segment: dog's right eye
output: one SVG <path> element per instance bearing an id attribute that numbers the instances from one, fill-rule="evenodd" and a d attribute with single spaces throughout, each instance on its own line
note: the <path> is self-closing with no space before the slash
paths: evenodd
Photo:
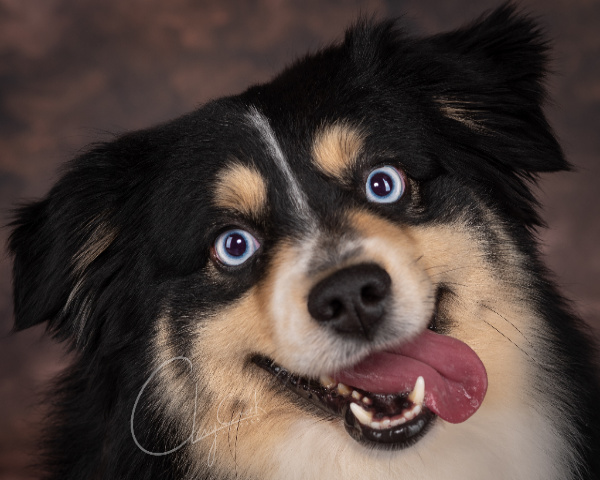
<path id="1" fill-rule="evenodd" d="M 405 188 L 405 182 L 402 174 L 395 168 L 391 166 L 383 166 L 372 171 L 369 175 L 366 182 L 366 196 L 369 201 L 377 203 L 391 203 L 396 201 L 404 194 Z"/>
<path id="2" fill-rule="evenodd" d="M 227 266 L 237 266 L 242 264 L 248 260 L 256 251 L 260 246 L 255 237 L 246 231 L 241 229 L 232 229 L 225 232 L 218 236 L 214 244 L 214 252 L 217 259 L 223 264 Z"/>

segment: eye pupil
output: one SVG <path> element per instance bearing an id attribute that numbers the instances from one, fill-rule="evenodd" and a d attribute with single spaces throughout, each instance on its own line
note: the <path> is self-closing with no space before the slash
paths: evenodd
<path id="1" fill-rule="evenodd" d="M 378 196 L 383 197 L 388 196 L 392 189 L 393 180 L 390 177 L 390 176 L 383 172 L 377 172 L 371 177 L 370 181 L 371 185 L 371 189 L 374 194 Z"/>
<path id="2" fill-rule="evenodd" d="M 243 236 L 237 233 L 231 233 L 227 238 L 225 242 L 225 249 L 228 254 L 234 257 L 241 257 L 245 253 L 247 249 L 247 245 L 246 241 Z"/>

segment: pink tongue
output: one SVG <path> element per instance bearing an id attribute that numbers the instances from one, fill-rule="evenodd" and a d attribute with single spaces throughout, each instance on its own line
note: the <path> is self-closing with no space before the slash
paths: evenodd
<path id="1" fill-rule="evenodd" d="M 338 372 L 335 376 L 336 381 L 374 393 L 399 393 L 412 391 L 417 377 L 422 376 L 425 381 L 425 405 L 432 411 L 443 419 L 451 423 L 460 423 L 472 416 L 482 403 L 487 389 L 487 374 L 483 364 L 475 352 L 464 343 L 453 338 L 427 330 L 411 342 L 391 351 L 379 352 L 371 355 L 358 364 L 344 371 Z"/>

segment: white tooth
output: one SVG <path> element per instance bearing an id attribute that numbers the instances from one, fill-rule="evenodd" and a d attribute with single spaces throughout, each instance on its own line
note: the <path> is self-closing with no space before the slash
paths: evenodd
<path id="1" fill-rule="evenodd" d="M 350 403 L 350 408 L 352 412 L 358 421 L 363 425 L 370 426 L 373 417 L 373 413 L 366 410 L 356 403 Z"/>
<path id="2" fill-rule="evenodd" d="M 422 405 L 424 400 L 425 392 L 425 382 L 423 377 L 419 376 L 415 383 L 415 385 L 412 392 L 408 395 L 408 399 L 416 405 Z"/>
<path id="3" fill-rule="evenodd" d="M 352 391 L 349 387 L 342 383 L 340 383 L 337 385 L 337 389 L 340 394 L 344 396 L 346 396 L 350 395 Z"/>
<path id="4" fill-rule="evenodd" d="M 405 412 L 403 412 L 402 416 L 407 420 L 409 421 L 413 419 L 415 415 L 413 411 L 414 410 L 409 410 Z"/>
<path id="5" fill-rule="evenodd" d="M 371 405 L 372 404 L 372 400 L 368 397 L 364 396 L 361 401 L 367 405 Z"/>
<path id="6" fill-rule="evenodd" d="M 353 398 L 360 401 L 362 399 L 362 395 L 358 392 L 355 390 L 353 390 L 352 393 L 352 398 Z"/>
<path id="7" fill-rule="evenodd" d="M 378 421 L 372 421 L 369 426 L 373 429 L 381 430 L 385 428 L 383 425 L 383 423 Z"/>
<path id="8" fill-rule="evenodd" d="M 399 416 L 399 417 L 392 419 L 390 423 L 390 428 L 393 427 L 406 423 L 407 419 L 403 416 Z"/>
<path id="9" fill-rule="evenodd" d="M 422 409 L 422 405 L 418 404 L 411 409 L 415 417 L 421 413 Z"/>
<path id="10" fill-rule="evenodd" d="M 391 424 L 391 420 L 389 418 L 385 418 L 382 423 L 384 429 L 390 428 Z"/>
<path id="11" fill-rule="evenodd" d="M 327 375 L 324 375 L 320 377 L 320 383 L 325 387 L 329 389 L 336 387 L 337 383 L 335 382 L 333 378 Z"/>

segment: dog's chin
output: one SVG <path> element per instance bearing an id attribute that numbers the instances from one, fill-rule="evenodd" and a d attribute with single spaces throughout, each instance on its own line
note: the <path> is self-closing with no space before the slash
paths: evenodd
<path id="1" fill-rule="evenodd" d="M 374 393 L 330 380 L 317 380 L 296 375 L 266 357 L 257 355 L 252 358 L 253 362 L 270 374 L 290 391 L 297 396 L 300 403 L 311 410 L 319 412 L 327 419 L 338 418 L 343 420 L 347 432 L 354 440 L 367 446 L 383 449 L 402 449 L 412 445 L 424 436 L 437 417 L 420 401 L 412 401 L 410 391 L 392 394 Z M 313 405 L 319 408 L 314 410 Z"/>

